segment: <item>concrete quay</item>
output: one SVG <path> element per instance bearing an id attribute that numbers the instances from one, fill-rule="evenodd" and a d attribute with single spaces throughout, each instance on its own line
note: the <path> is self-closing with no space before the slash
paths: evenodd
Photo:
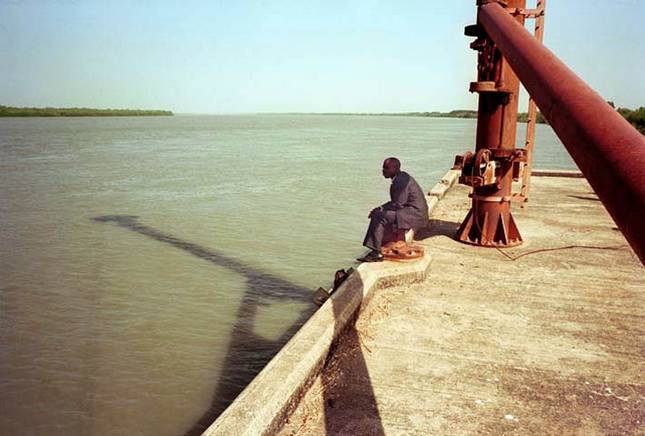
<path id="1" fill-rule="evenodd" d="M 292 396 L 293 404 L 271 428 L 257 429 L 258 433 L 367 435 L 440 434 L 645 434 L 645 383 L 643 378 L 645 358 L 645 270 L 584 178 L 541 177 L 533 179 L 527 208 L 514 207 L 513 213 L 525 243 L 510 249 L 481 248 L 456 242 L 452 237 L 470 205 L 467 187 L 457 185 L 450 189 L 431 214 L 429 230 L 417 236 L 433 258 L 424 282 L 374 290 L 369 301 L 363 301 L 356 322 L 345 326 L 297 396 Z M 274 386 L 280 386 L 284 380 L 272 379 Z M 387 263 L 372 268 L 392 268 Z"/>
<path id="2" fill-rule="evenodd" d="M 374 264 L 362 263 L 300 329 L 222 414 L 204 431 L 203 436 L 237 434 L 243 435 L 273 434 L 280 429 L 321 371 L 329 354 L 341 336 L 353 334 L 355 321 L 379 289 L 425 280 L 430 265 L 431 257 L 427 252 L 423 258 L 410 262 L 385 262 Z M 427 195 L 430 214 L 444 194 L 456 183 L 459 172 L 451 169 L 432 189 Z"/>

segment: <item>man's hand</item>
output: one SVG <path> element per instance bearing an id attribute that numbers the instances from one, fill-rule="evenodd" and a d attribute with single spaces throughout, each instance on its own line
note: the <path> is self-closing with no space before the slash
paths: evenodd
<path id="1" fill-rule="evenodd" d="M 368 218 L 373 218 L 371 217 L 377 213 L 378 213 L 382 212 L 382 208 L 380 207 L 376 207 L 378 208 L 375 208 L 368 214 Z"/>

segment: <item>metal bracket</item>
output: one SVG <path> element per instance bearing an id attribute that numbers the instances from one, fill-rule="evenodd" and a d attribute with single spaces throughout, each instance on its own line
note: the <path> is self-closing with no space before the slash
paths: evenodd
<path id="1" fill-rule="evenodd" d="M 496 82 L 492 81 L 481 81 L 479 82 L 471 82 L 469 86 L 469 92 L 486 93 L 495 93 L 510 94 L 514 93 L 509 89 L 504 87 L 499 87 Z"/>
<path id="2" fill-rule="evenodd" d="M 482 6 L 491 3 L 497 3 L 501 5 L 501 6 L 505 8 L 509 5 L 508 4 L 507 0 L 478 0 L 477 2 L 477 6 Z"/>
<path id="3" fill-rule="evenodd" d="M 522 15 L 526 18 L 537 18 L 542 16 L 546 13 L 543 8 L 539 9 L 534 9 L 514 8 L 505 8 L 511 15 Z"/>
<path id="4" fill-rule="evenodd" d="M 481 37 L 485 36 L 485 32 L 482 27 L 477 24 L 471 24 L 473 25 L 469 25 L 464 28 L 464 32 L 465 36 L 474 37 Z"/>
<path id="5" fill-rule="evenodd" d="M 476 199 L 480 201 L 487 202 L 501 203 L 504 202 L 511 202 L 512 198 L 511 196 L 485 196 L 474 194 L 469 194 L 469 197 L 472 198 Z"/>

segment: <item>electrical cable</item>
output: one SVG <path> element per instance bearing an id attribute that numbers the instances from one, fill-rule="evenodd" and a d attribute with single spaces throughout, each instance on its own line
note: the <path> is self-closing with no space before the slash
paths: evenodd
<path id="1" fill-rule="evenodd" d="M 510 255 L 494 244 L 494 242 L 487 239 L 484 242 L 484 233 L 478 220 L 477 209 L 478 202 L 473 200 L 472 214 L 483 244 L 488 242 L 498 251 L 504 256 L 511 261 L 515 261 L 525 256 L 543 252 L 555 251 L 578 248 L 587 249 L 610 250 L 619 250 L 629 248 L 627 244 L 616 246 L 596 246 L 576 245 L 572 245 L 560 247 L 546 248 L 538 249 L 520 254 L 514 257 Z M 474 175 L 474 167 L 473 169 L 473 177 Z"/>
<path id="2" fill-rule="evenodd" d="M 498 251 L 511 261 L 515 261 L 522 257 L 542 252 L 556 251 L 561 250 L 577 248 L 587 249 L 610 250 L 619 250 L 624 249 L 630 247 L 627 245 L 611 246 L 597 246 L 575 245 L 570 245 L 568 246 L 558 247 L 538 249 L 524 253 L 514 257 L 511 256 L 498 247 L 495 247 Z"/>

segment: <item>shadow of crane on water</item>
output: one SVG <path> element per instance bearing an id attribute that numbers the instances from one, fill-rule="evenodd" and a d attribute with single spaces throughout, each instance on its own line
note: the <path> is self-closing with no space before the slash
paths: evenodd
<path id="1" fill-rule="evenodd" d="M 266 364 L 298 330 L 316 309 L 312 302 L 312 295 L 311 291 L 265 271 L 253 267 L 227 256 L 220 251 L 183 240 L 141 223 L 136 215 L 106 215 L 92 218 L 96 222 L 113 223 L 123 228 L 146 236 L 185 251 L 201 259 L 226 268 L 245 277 L 247 281 L 247 287 L 238 309 L 221 375 L 215 389 L 210 407 L 184 435 L 189 436 L 201 434 L 225 409 Z M 253 328 L 258 308 L 277 301 L 301 302 L 306 305 L 295 322 L 276 340 L 269 340 L 254 333 Z"/>

